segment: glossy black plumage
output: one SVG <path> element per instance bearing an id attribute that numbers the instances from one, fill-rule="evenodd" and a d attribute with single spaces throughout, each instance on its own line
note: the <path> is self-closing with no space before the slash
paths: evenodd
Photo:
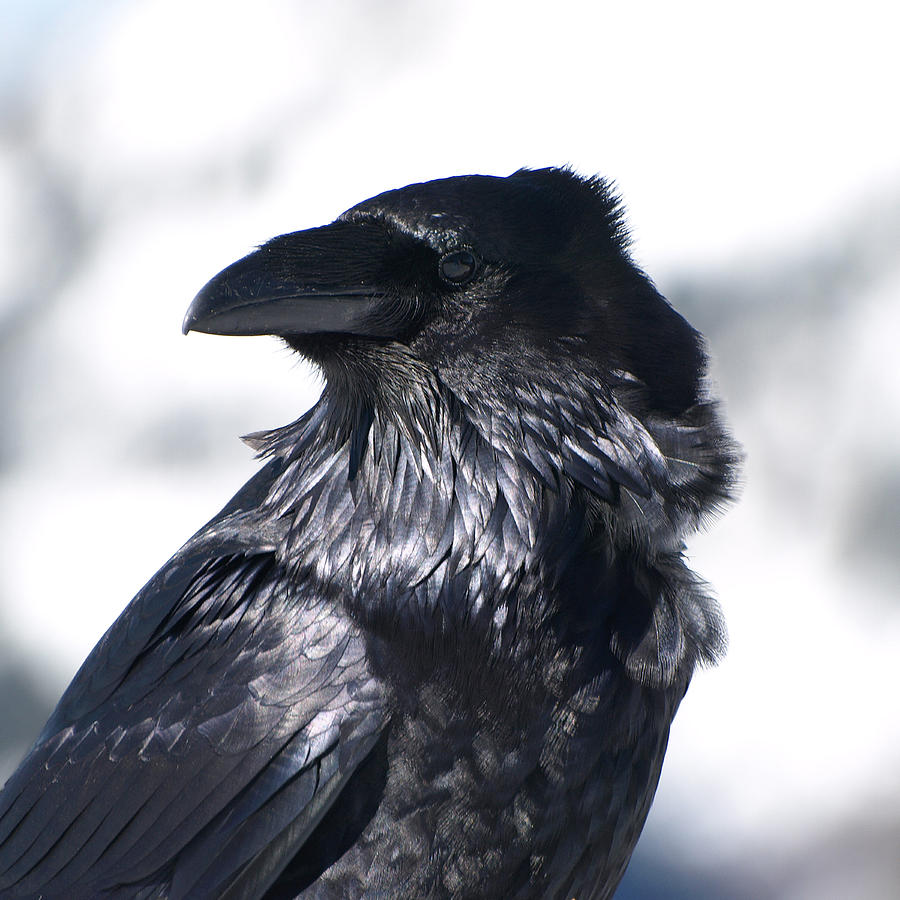
<path id="1" fill-rule="evenodd" d="M 247 439 L 269 461 L 257 476 L 154 577 L 105 635 L 73 681 L 34 747 L 0 794 L 0 897 L 301 897 L 305 898 L 610 897 L 622 875 L 654 794 L 671 722 L 696 663 L 713 660 L 724 643 L 720 616 L 682 560 L 683 538 L 727 496 L 735 452 L 705 392 L 702 342 L 628 258 L 619 208 L 607 185 L 563 170 L 522 171 L 504 179 L 472 176 L 414 185 L 365 201 L 328 226 L 277 238 L 211 280 L 190 307 L 184 329 L 233 334 L 276 333 L 323 368 L 327 384 L 317 405 L 293 425 Z"/>

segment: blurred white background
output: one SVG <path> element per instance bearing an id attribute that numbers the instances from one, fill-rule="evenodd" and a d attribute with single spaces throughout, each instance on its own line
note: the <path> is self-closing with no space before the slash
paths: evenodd
<path id="1" fill-rule="evenodd" d="M 885 2 L 582 3 L 265 0 L 252 4 L 218 0 L 3 0 L 0 47 L 0 783 L 16 765 L 85 654 L 142 583 L 255 471 L 257 465 L 236 435 L 292 421 L 313 402 L 321 385 L 275 339 L 182 338 L 180 320 L 195 291 L 215 272 L 274 234 L 323 224 L 360 199 L 411 182 L 461 173 L 508 174 L 519 167 L 564 164 L 614 178 L 627 202 L 636 258 L 680 311 L 708 336 L 728 416 L 747 453 L 742 501 L 690 547 L 698 571 L 713 584 L 728 617 L 732 644 L 724 663 L 697 676 L 674 726 L 659 793 L 620 898 L 892 898 L 900 895 L 900 366 L 900 142 L 896 25 Z"/>

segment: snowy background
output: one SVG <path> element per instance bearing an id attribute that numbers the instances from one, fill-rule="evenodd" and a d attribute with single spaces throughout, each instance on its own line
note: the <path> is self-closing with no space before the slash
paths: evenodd
<path id="1" fill-rule="evenodd" d="M 562 164 L 615 178 L 628 206 L 636 257 L 680 311 L 708 336 L 727 413 L 747 453 L 742 501 L 690 547 L 697 568 L 714 586 L 728 617 L 731 639 L 727 660 L 696 678 L 675 724 L 658 796 L 619 898 L 885 899 L 900 896 L 900 302 L 900 139 L 896 24 L 883 2 L 582 3 L 264 0 L 253 4 L 207 0 L 3 0 L 0 27 L 0 783 L 14 767 L 86 653 L 140 585 L 257 469 L 237 435 L 291 421 L 313 402 L 321 385 L 275 339 L 181 336 L 180 321 L 193 295 L 212 274 L 274 234 L 326 223 L 360 199 L 410 182 L 469 172 L 506 175 L 519 167 Z"/>

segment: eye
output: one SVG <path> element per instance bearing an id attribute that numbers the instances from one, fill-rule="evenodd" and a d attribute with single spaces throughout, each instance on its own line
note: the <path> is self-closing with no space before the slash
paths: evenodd
<path id="1" fill-rule="evenodd" d="M 460 285 L 472 280 L 478 268 L 478 259 L 471 250 L 463 249 L 448 253 L 441 258 L 439 268 L 442 279 L 454 285 Z"/>

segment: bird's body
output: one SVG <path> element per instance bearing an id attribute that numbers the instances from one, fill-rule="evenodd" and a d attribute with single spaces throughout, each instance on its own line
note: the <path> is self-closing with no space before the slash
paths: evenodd
<path id="1" fill-rule="evenodd" d="M 714 658 L 723 641 L 719 616 L 681 559 L 683 537 L 726 492 L 734 451 L 701 389 L 702 357 L 696 335 L 627 260 L 614 202 L 602 182 L 586 182 L 561 169 L 495 179 L 476 176 L 412 186 L 363 203 L 326 228 L 279 237 L 217 277 L 195 301 L 185 326 L 224 333 L 276 333 L 321 366 L 328 383 L 317 405 L 295 424 L 250 439 L 269 461 L 257 476 L 161 570 L 118 619 L 79 672 L 32 751 L 0 795 L 0 897 L 606 898 L 613 895 L 655 794 L 671 721 L 697 662 Z"/>

